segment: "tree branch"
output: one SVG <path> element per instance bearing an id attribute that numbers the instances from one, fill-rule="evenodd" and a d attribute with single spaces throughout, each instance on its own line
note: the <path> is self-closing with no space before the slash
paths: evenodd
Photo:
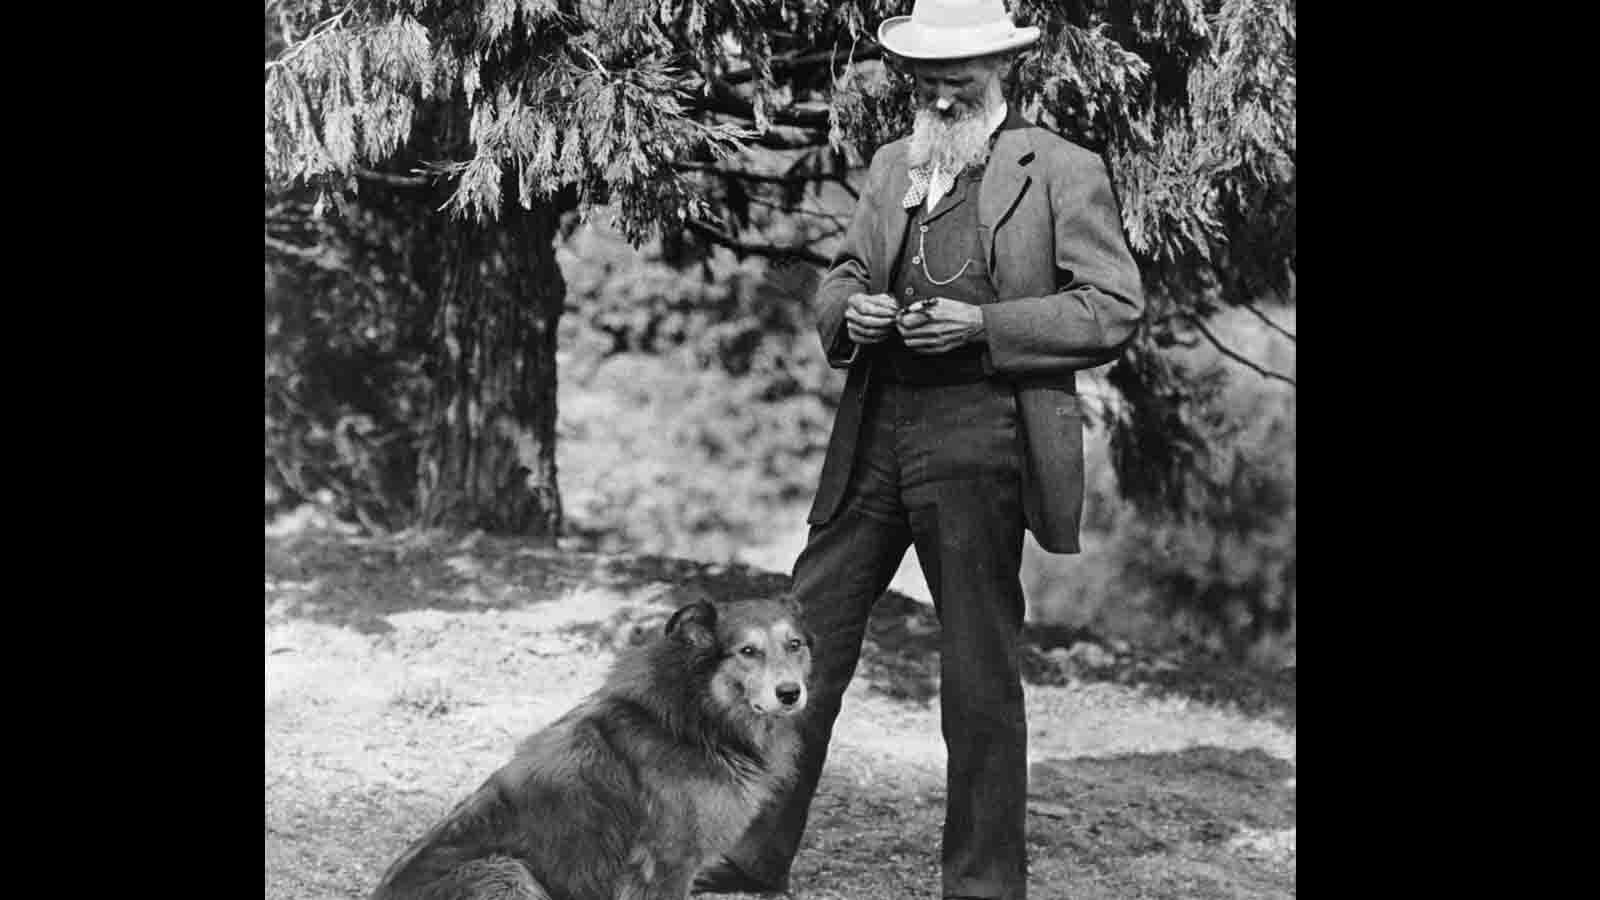
<path id="1" fill-rule="evenodd" d="M 845 178 L 836 174 L 820 173 L 811 173 L 791 176 L 745 172 L 740 170 L 725 168 L 705 163 L 676 163 L 673 167 L 676 171 L 687 172 L 698 172 L 734 178 L 749 182 L 766 184 L 789 185 L 812 182 L 836 183 L 854 198 L 859 198 L 858 192 L 848 184 Z"/>
<path id="2" fill-rule="evenodd" d="M 828 64 L 830 71 L 839 55 L 838 49 L 813 53 L 781 57 L 771 60 L 770 68 L 773 75 L 791 74 L 801 70 L 817 67 L 824 63 Z M 847 55 L 853 60 L 863 60 L 880 58 L 883 52 L 881 46 L 869 40 L 862 46 Z M 731 72 L 723 77 L 723 81 L 731 85 L 754 80 L 757 71 L 751 67 Z"/>
<path id="3" fill-rule="evenodd" d="M 1282 381 L 1292 386 L 1297 386 L 1294 378 L 1267 369 L 1242 355 L 1223 344 L 1199 317 L 1187 313 L 1183 316 L 1192 323 L 1222 355 L 1256 372 L 1266 378 Z"/>
<path id="4" fill-rule="evenodd" d="M 421 175 L 406 175 L 378 171 L 363 167 L 359 167 L 354 170 L 354 174 L 365 180 L 401 187 L 418 187 L 427 186 L 431 180 Z"/>
<path id="5" fill-rule="evenodd" d="M 766 148 L 780 150 L 815 149 L 827 146 L 828 142 L 826 136 L 821 134 L 814 134 L 803 137 L 782 134 L 772 131 L 768 131 L 749 143 Z"/>
<path id="6" fill-rule="evenodd" d="M 343 20 L 354 8 L 355 4 L 351 3 L 339 12 L 315 26 L 305 38 L 285 50 L 278 58 L 265 62 L 265 69 L 269 70 L 275 67 L 287 64 L 291 59 L 299 54 L 308 44 L 339 25 Z"/>
<path id="7" fill-rule="evenodd" d="M 325 249 L 318 247 L 302 247 L 274 237 L 269 234 L 265 234 L 265 248 L 269 250 L 297 258 L 316 266 L 331 271 L 338 271 L 341 267 L 330 259 L 330 255 Z"/>
<path id="8" fill-rule="evenodd" d="M 707 238 L 713 243 L 743 255 L 753 255 L 780 261 L 798 260 L 826 267 L 831 261 L 807 246 L 789 248 L 746 243 L 726 234 L 719 229 L 697 220 L 690 220 L 685 224 L 688 229 Z"/>
<path id="9" fill-rule="evenodd" d="M 1260 310 L 1252 304 L 1248 303 L 1238 304 L 1250 312 L 1265 324 L 1286 338 L 1293 343 L 1297 343 L 1296 335 L 1288 331 L 1281 326 L 1270 319 Z"/>
<path id="10" fill-rule="evenodd" d="M 836 228 L 828 234 L 823 236 L 825 238 L 844 233 L 847 228 L 849 217 L 802 207 L 798 207 L 791 209 L 781 203 L 756 196 L 749 196 L 748 203 L 789 215 L 798 216 L 806 216 L 831 223 Z"/>
<path id="11" fill-rule="evenodd" d="M 689 108 L 700 111 L 718 113 L 755 121 L 756 116 L 753 102 L 738 95 L 726 81 L 713 80 L 711 94 L 694 102 Z M 803 128 L 827 130 L 830 126 L 832 112 L 826 109 L 802 110 L 783 108 L 770 111 L 767 117 L 771 123 Z"/>

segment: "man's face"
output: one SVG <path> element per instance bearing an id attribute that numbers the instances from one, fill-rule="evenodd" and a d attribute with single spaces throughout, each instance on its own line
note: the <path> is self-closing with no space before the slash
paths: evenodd
<path id="1" fill-rule="evenodd" d="M 914 81 L 917 104 L 948 120 L 967 117 L 984 108 L 997 90 L 1002 66 L 999 60 L 993 57 L 950 61 L 918 61 L 909 69 Z"/>

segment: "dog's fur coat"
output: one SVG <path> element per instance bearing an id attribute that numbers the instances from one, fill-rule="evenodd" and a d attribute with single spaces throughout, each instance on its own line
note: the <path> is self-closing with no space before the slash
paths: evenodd
<path id="1" fill-rule="evenodd" d="M 696 872 L 732 846 L 776 787 L 792 776 L 797 743 L 796 716 L 806 705 L 811 643 L 793 601 L 760 599 L 721 604 L 698 601 L 674 611 L 660 638 L 620 656 L 603 687 L 570 712 L 524 741 L 511 760 L 404 852 L 383 877 L 371 900 L 684 900 Z"/>

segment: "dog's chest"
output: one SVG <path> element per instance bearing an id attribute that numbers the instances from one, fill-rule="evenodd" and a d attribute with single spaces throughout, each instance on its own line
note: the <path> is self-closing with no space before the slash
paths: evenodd
<path id="1" fill-rule="evenodd" d="M 713 857 L 729 849 L 743 833 L 771 792 L 763 780 L 741 781 L 724 781 L 702 782 L 689 792 L 689 799 L 695 810 L 694 817 L 698 825 L 700 852 Z"/>

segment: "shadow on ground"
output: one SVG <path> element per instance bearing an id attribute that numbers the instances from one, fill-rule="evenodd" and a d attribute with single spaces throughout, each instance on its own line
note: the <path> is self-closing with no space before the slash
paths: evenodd
<path id="1" fill-rule="evenodd" d="M 1242 751 L 1215 747 L 1195 747 L 1178 752 L 1081 759 L 1052 759 L 1035 763 L 1030 774 L 1031 813 L 1053 819 L 1058 826 L 1039 829 L 1048 836 L 1039 844 L 1093 856 L 1124 856 L 1160 852 L 1187 842 L 1208 844 L 1226 841 L 1246 829 L 1254 831 L 1287 829 L 1295 825 L 1294 765 L 1256 749 Z"/>
<path id="2" fill-rule="evenodd" d="M 367 634 L 388 632 L 388 615 L 414 610 L 477 611 L 526 608 L 568 597 L 575 591 L 598 590 L 622 595 L 627 601 L 604 622 L 567 626 L 566 632 L 602 647 L 633 643 L 659 628 L 674 608 L 697 597 L 729 600 L 782 593 L 789 576 L 731 564 L 717 564 L 651 555 L 611 554 L 536 548 L 519 539 L 474 535 L 459 540 L 415 535 L 365 539 L 309 532 L 287 537 L 268 537 L 264 548 L 269 614 L 351 628 Z M 1109 681 L 1142 688 L 1157 696 L 1177 695 L 1263 717 L 1292 729 L 1295 724 L 1295 670 L 1263 671 L 1207 655 L 1168 653 L 1158 657 L 1130 647 L 1109 651 L 1110 643 L 1083 629 L 1051 625 L 1028 626 L 1020 660 L 1026 682 L 1056 686 L 1074 681 Z M 938 693 L 940 627 L 932 607 L 891 590 L 878 601 L 872 613 L 859 670 L 877 693 L 912 703 L 929 704 Z"/>
<path id="3" fill-rule="evenodd" d="M 1295 789 L 1285 783 L 1293 767 L 1260 752 L 1197 747 L 1182 752 L 1042 762 L 1033 767 L 1028 822 L 1031 896 L 1103 900 L 1132 897 L 1168 900 L 1293 897 Z M 941 781 L 863 780 L 831 766 L 815 799 L 805 841 L 792 874 L 793 897 L 806 900 L 937 900 L 939 851 L 944 810 Z M 280 807 L 267 817 L 268 896 L 359 896 L 375 882 L 383 866 L 460 797 L 427 796 L 368 786 L 344 790 L 300 807 Z"/>
<path id="4" fill-rule="evenodd" d="M 1239 751 L 1214 747 L 1197 747 L 1178 752 L 1039 762 L 1031 773 L 1027 836 L 1031 864 L 1030 895 L 1095 900 L 1133 897 L 1199 900 L 1293 896 L 1295 797 L 1292 766 L 1259 750 Z M 935 897 L 945 797 L 938 788 L 921 792 L 827 779 L 813 806 L 807 842 L 794 870 L 797 895 L 811 900 L 840 900 L 847 897 Z"/>
<path id="5" fill-rule="evenodd" d="M 668 586 L 675 590 L 646 592 L 662 603 L 696 594 L 724 600 L 783 591 L 788 577 L 732 565 L 711 564 L 660 556 L 592 553 L 539 548 L 520 540 L 476 535 L 453 541 L 414 536 L 362 539 L 308 533 L 286 538 L 267 538 L 264 546 L 268 604 L 277 603 L 277 614 L 376 634 L 392 630 L 385 617 L 413 610 L 475 611 L 524 608 L 561 599 L 578 590 L 612 590 L 628 595 L 653 586 Z"/>

